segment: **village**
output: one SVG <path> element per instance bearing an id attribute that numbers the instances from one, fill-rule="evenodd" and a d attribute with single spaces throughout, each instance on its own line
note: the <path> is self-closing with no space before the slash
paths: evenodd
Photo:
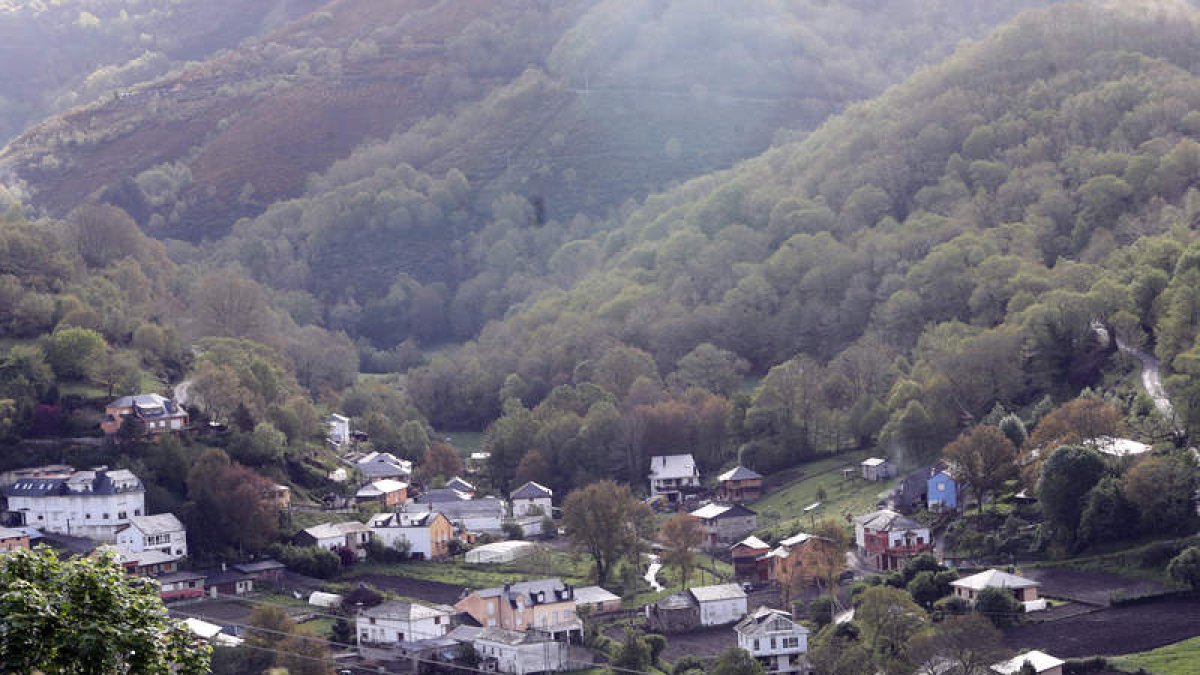
<path id="1" fill-rule="evenodd" d="M 0 473 L 4 502 L 0 552 L 47 544 L 69 555 L 111 555 L 130 575 L 152 579 L 172 616 L 185 620 L 196 635 L 223 649 L 237 649 L 252 633 L 255 608 L 273 607 L 332 632 L 332 656 L 345 671 L 405 672 L 461 666 L 514 674 L 578 671 L 624 664 L 638 670 L 674 661 L 674 671 L 742 649 L 769 673 L 821 673 L 810 657 L 810 636 L 826 624 L 852 625 L 856 602 L 871 588 L 898 587 L 939 618 L 978 612 L 1006 630 L 993 673 L 1062 673 L 1069 659 L 1098 654 L 1105 632 L 1081 643 L 1064 642 L 1060 633 L 1080 617 L 1124 623 L 1139 609 L 1117 601 L 1173 593 L 1159 584 L 1034 564 L 1027 569 L 1002 551 L 971 550 L 960 532 L 953 550 L 947 545 L 955 524 L 973 508 L 983 515 L 985 505 L 951 460 L 904 471 L 884 457 L 837 457 L 789 484 L 779 484 L 740 463 L 714 476 L 702 476 L 691 454 L 652 456 L 642 497 L 630 506 L 653 522 L 613 551 L 622 570 L 599 583 L 585 555 L 587 533 L 572 532 L 568 503 L 546 486 L 531 480 L 500 496 L 476 488 L 486 456 L 475 452 L 466 459 L 464 475 L 422 485 L 411 462 L 382 451 L 363 452 L 346 416 L 328 418 L 328 439 L 346 465 L 329 476 L 335 482 L 357 481 L 352 498 L 329 497 L 323 505 L 296 509 L 287 486 L 276 484 L 260 495 L 285 520 L 316 517 L 322 522 L 296 529 L 288 550 L 328 551 L 341 572 L 323 580 L 304 567 L 261 556 L 198 567 L 189 556 L 188 533 L 176 514 L 146 512 L 146 486 L 131 470 L 54 464 Z M 124 420 L 136 416 L 149 434 L 178 433 L 188 427 L 187 413 L 164 396 L 122 397 L 108 405 L 103 429 L 114 439 Z M 818 498 L 782 515 L 778 499 L 808 482 Z M 1193 636 L 1194 602 L 1163 635 L 1180 639 Z M 1007 507 L 1013 515 L 1031 498 L 1019 493 Z M 648 663 L 629 656 L 643 645 L 652 653 Z M 857 512 L 832 510 L 856 502 L 868 506 Z"/>

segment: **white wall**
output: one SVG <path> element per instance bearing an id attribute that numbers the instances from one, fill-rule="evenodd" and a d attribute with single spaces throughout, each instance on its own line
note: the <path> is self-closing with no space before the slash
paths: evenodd
<path id="1" fill-rule="evenodd" d="M 116 543 L 116 529 L 129 523 L 129 517 L 144 514 L 144 491 L 132 491 L 108 495 L 86 494 L 74 494 L 43 497 L 9 496 L 9 511 L 25 512 L 25 525 L 51 532 L 86 537 L 109 543 Z"/>
<path id="2" fill-rule="evenodd" d="M 742 618 L 747 612 L 747 599 L 743 597 L 725 600 L 705 602 L 700 604 L 701 616 L 701 624 L 707 626 L 721 625 L 734 622 Z"/>

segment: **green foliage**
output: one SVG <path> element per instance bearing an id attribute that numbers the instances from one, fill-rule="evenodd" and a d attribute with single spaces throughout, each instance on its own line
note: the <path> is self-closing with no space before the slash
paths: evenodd
<path id="1" fill-rule="evenodd" d="M 612 665 L 617 668 L 638 671 L 645 671 L 652 664 L 652 648 L 641 632 L 628 627 L 625 631 L 624 639 L 619 648 L 613 656 Z"/>
<path id="2" fill-rule="evenodd" d="M 1063 446 L 1053 451 L 1043 464 L 1039 484 L 1039 500 L 1047 520 L 1057 531 L 1060 538 L 1069 543 L 1074 543 L 1084 505 L 1084 498 L 1103 476 L 1106 468 L 1099 454 L 1094 450 L 1079 446 Z"/>
<path id="3" fill-rule="evenodd" d="M 104 355 L 107 345 L 103 337 L 97 331 L 86 328 L 66 327 L 57 330 L 46 339 L 43 345 L 46 361 L 54 371 L 57 377 L 64 380 L 80 380 L 90 377 Z"/>
<path id="4" fill-rule="evenodd" d="M 975 597 L 974 611 L 986 617 L 998 628 L 1010 626 L 1017 622 L 1023 608 L 1009 590 L 1001 588 L 985 588 Z"/>
<path id="5" fill-rule="evenodd" d="M 275 555 L 285 565 L 301 574 L 317 578 L 326 579 L 333 577 L 341 571 L 341 562 L 338 556 L 331 551 L 318 547 L 304 547 L 285 545 L 273 549 Z"/>
<path id="6" fill-rule="evenodd" d="M 1200 547 L 1192 546 L 1187 548 L 1169 562 L 1168 569 L 1168 574 L 1176 582 L 1190 586 L 1194 590 L 1200 589 Z"/>
<path id="7" fill-rule="evenodd" d="M 809 604 L 808 609 L 808 617 L 815 623 L 818 631 L 833 622 L 834 611 L 834 603 L 832 598 L 826 594 L 813 599 Z"/>
<path id="8" fill-rule="evenodd" d="M 765 671 L 761 663 L 750 655 L 746 650 L 735 647 L 731 647 L 720 653 L 714 663 L 710 671 L 714 675 L 764 675 Z"/>
<path id="9" fill-rule="evenodd" d="M 0 585 L 6 590 L 0 597 L 0 609 L 6 629 L 0 636 L 0 659 L 11 671 L 28 671 L 94 673 L 130 672 L 199 674 L 208 672 L 210 648 L 197 642 L 183 626 L 167 618 L 155 585 L 130 578 L 110 554 L 61 561 L 51 549 L 40 547 L 33 551 L 17 550 L 0 557 Z"/>

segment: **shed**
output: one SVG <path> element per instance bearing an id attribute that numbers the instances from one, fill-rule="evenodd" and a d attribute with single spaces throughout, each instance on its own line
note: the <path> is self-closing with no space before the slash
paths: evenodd
<path id="1" fill-rule="evenodd" d="M 863 478 L 869 481 L 881 481 L 891 477 L 892 473 L 892 468 L 885 458 L 870 458 L 860 463 Z"/>
<path id="2" fill-rule="evenodd" d="M 577 609 L 588 609 L 592 615 L 597 615 L 615 612 L 621 609 L 622 598 L 598 586 L 587 586 L 589 587 L 576 588 L 574 593 Z"/>
<path id="3" fill-rule="evenodd" d="M 309 596 L 308 601 L 309 605 L 326 608 L 336 608 L 340 606 L 342 602 L 342 595 L 318 591 L 313 591 Z"/>
<path id="4" fill-rule="evenodd" d="M 479 546 L 467 552 L 465 557 L 466 563 L 485 564 L 497 564 L 511 562 L 519 558 L 525 557 L 531 554 L 538 548 L 536 544 L 524 541 L 504 541 Z"/>

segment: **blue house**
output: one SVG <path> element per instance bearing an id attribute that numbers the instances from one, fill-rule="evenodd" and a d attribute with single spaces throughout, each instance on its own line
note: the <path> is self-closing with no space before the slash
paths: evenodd
<path id="1" fill-rule="evenodd" d="M 927 502 L 929 510 L 936 510 L 943 509 L 956 510 L 959 506 L 960 501 L 959 496 L 960 486 L 959 482 L 946 467 L 936 467 L 931 470 L 931 474 L 927 482 Z"/>

